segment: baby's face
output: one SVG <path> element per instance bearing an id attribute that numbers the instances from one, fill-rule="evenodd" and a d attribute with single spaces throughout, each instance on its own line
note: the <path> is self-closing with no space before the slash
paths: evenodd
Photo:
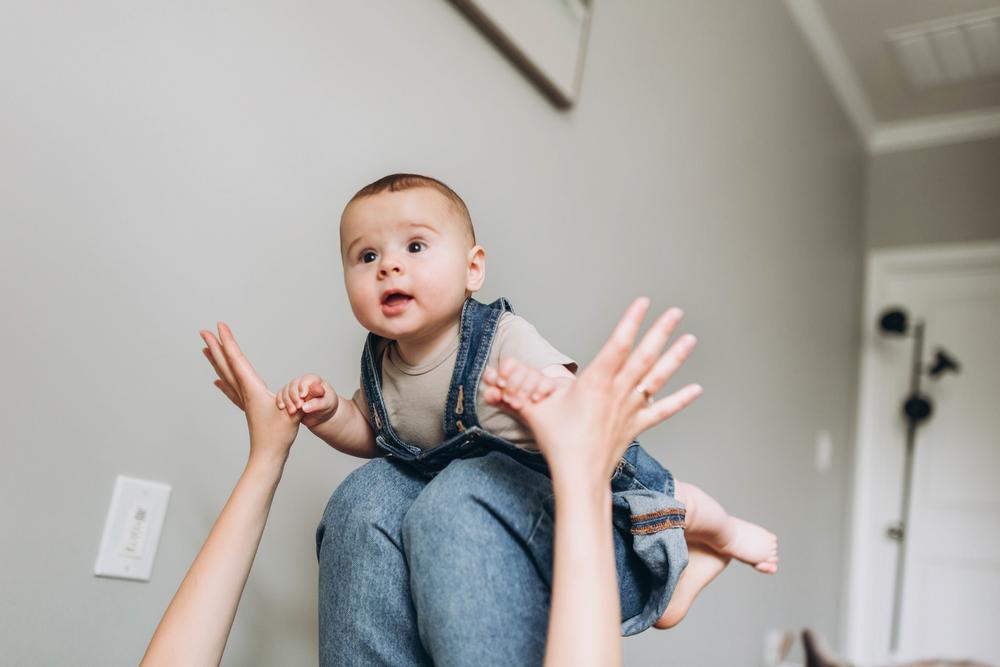
<path id="1" fill-rule="evenodd" d="M 466 296 L 479 288 L 482 279 L 473 258 L 477 252 L 466 229 L 464 220 L 448 198 L 431 188 L 419 187 L 395 192 L 386 192 L 356 200 L 348 205 L 342 216 L 340 232 L 346 290 L 355 316 L 365 328 L 383 337 L 396 340 L 421 340 L 446 331 L 458 318 Z"/>

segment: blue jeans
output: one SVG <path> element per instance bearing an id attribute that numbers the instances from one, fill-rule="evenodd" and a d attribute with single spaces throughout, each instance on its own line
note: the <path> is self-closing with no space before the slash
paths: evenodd
<path id="1" fill-rule="evenodd" d="M 478 540 L 460 544 L 462 549 L 494 553 L 509 539 L 507 523 L 522 524 L 513 519 L 514 511 L 524 511 L 530 524 L 536 520 L 543 505 L 535 497 L 539 488 L 551 496 L 549 481 L 528 472 L 549 473 L 541 452 L 525 450 L 483 429 L 478 420 L 476 394 L 500 318 L 512 308 L 504 298 L 487 305 L 470 298 L 464 303 L 460 320 L 460 342 L 443 413 L 444 441 L 428 450 L 401 440 L 392 426 L 381 390 L 381 365 L 388 341 L 370 333 L 362 355 L 362 383 L 370 411 L 376 444 L 391 458 L 425 474 L 425 480 L 409 474 L 405 491 L 396 491 L 391 480 L 377 493 L 366 488 L 357 492 L 360 502 L 375 506 L 357 519 L 366 527 L 376 523 L 390 538 L 397 556 L 394 572 L 404 572 L 409 565 L 413 582 L 447 580 L 433 575 L 438 564 L 418 558 L 402 537 L 406 532 L 402 516 L 413 514 L 407 521 L 421 526 L 421 534 L 458 534 Z M 622 615 L 621 632 L 627 636 L 646 630 L 663 614 L 688 557 L 684 533 L 685 508 L 674 496 L 673 475 L 634 441 L 624 454 L 611 481 L 615 550 Z M 487 474 L 470 478 L 459 474 L 466 464 L 430 484 L 424 481 L 442 470 L 450 470 L 459 461 L 486 456 L 487 461 L 468 464 L 472 470 L 509 469 L 495 461 L 499 452 L 520 464 L 521 479 L 534 485 L 525 499 L 505 481 L 496 489 Z M 449 492 L 456 503 L 479 502 L 468 514 L 482 513 L 482 505 L 490 508 L 477 531 L 461 534 L 447 524 L 464 520 L 464 511 L 444 502 L 436 512 L 414 500 L 426 492 L 422 486 L 434 488 L 434 497 L 452 500 L 440 486 L 458 485 Z M 508 568 L 508 578 L 516 575 L 522 561 L 552 560 L 549 555 L 521 544 L 516 566 L 506 562 L 495 564 L 494 569 Z M 345 514 L 352 504 L 354 490 L 333 495 Z M 366 476 L 366 485 L 379 485 L 377 472 L 391 469 L 379 463 Z M 367 550 L 353 551 L 346 545 L 340 559 L 360 558 Z M 418 609 L 426 605 L 415 582 L 411 594 Z M 425 642 L 436 639 L 432 631 L 421 628 Z M 455 554 L 456 566 L 465 564 L 466 556 Z M 359 575 L 351 584 L 364 587 L 364 578 Z M 354 526 L 358 539 L 365 530 Z M 472 489 L 463 495 L 463 483 Z M 463 571 L 454 570 L 452 579 Z"/>
<path id="2" fill-rule="evenodd" d="M 319 563 L 320 665 L 530 665 L 542 663 L 548 619 L 552 565 L 553 513 L 551 481 L 544 475 L 527 468 L 502 453 L 493 453 L 477 458 L 456 460 L 431 479 L 392 459 L 376 459 L 355 470 L 333 493 L 316 534 Z"/>

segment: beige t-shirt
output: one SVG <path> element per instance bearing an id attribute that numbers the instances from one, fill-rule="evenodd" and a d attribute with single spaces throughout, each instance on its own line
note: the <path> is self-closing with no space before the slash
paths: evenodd
<path id="1" fill-rule="evenodd" d="M 377 358 L 382 357 L 381 387 L 389 420 L 396 434 L 405 442 L 426 449 L 440 444 L 445 440 L 443 423 L 445 403 L 455 365 L 460 340 L 457 336 L 452 344 L 436 357 L 417 366 L 407 364 L 400 356 L 396 344 L 391 342 L 373 351 Z M 488 366 L 496 367 L 503 358 L 512 357 L 528 365 L 539 369 L 552 365 L 564 365 L 574 372 L 576 363 L 550 345 L 526 319 L 505 312 L 500 318 L 487 362 Z M 484 429 L 517 445 L 529 449 L 537 449 L 529 431 L 518 421 L 500 409 L 485 403 L 481 395 L 477 393 L 477 413 L 480 424 Z M 362 388 L 354 393 L 353 400 L 368 421 L 372 420 Z"/>

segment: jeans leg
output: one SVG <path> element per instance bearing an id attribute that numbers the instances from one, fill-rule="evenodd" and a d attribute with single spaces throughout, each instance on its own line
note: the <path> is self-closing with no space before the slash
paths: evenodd
<path id="1" fill-rule="evenodd" d="M 319 565 L 319 649 L 320 665 L 430 665 L 430 661 L 419 639 L 415 612 L 411 599 L 408 566 L 401 547 L 401 527 L 404 516 L 427 483 L 427 479 L 401 464 L 382 458 L 370 461 L 350 474 L 331 496 L 316 534 Z"/>
<path id="2" fill-rule="evenodd" d="M 483 457 L 453 462 L 429 483 L 410 509 L 403 523 L 403 543 L 410 565 L 412 594 L 423 644 L 437 666 L 540 665 L 544 654 L 550 600 L 553 524 L 551 480 L 502 454 L 492 453 Z"/>

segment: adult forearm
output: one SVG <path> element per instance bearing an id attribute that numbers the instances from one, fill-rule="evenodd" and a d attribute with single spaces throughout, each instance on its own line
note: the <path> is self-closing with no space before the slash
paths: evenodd
<path id="1" fill-rule="evenodd" d="M 322 423 L 310 428 L 313 433 L 332 447 L 347 454 L 363 458 L 372 458 L 378 456 L 380 452 L 376 445 L 371 427 L 352 400 L 345 397 L 340 397 L 337 410 L 331 418 Z"/>
<path id="2" fill-rule="evenodd" d="M 244 471 L 163 617 L 147 649 L 141 665 L 218 665 L 221 660 L 238 605 L 262 535 L 275 491 L 283 470 L 284 458 L 267 460 L 251 460 Z"/>
<path id="3" fill-rule="evenodd" d="M 567 665 L 592 665 L 604 667 L 621 664 L 620 609 L 611 527 L 611 496 L 606 482 L 586 484 L 571 478 L 565 481 L 555 477 L 553 481 L 556 499 L 554 570 L 551 607 L 545 663 L 549 667 Z"/>

